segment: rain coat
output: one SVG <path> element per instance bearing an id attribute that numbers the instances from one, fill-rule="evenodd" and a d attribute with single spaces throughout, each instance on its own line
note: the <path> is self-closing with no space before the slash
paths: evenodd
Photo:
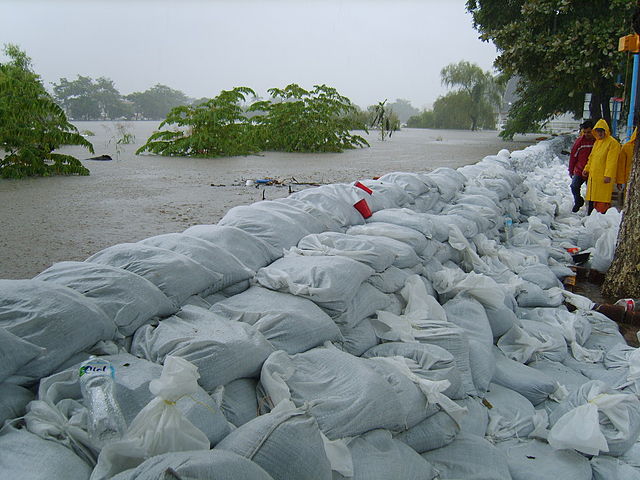
<path id="1" fill-rule="evenodd" d="M 593 129 L 601 128 L 605 130 L 605 137 L 601 140 L 596 140 L 588 161 L 584 168 L 583 172 L 588 174 L 587 192 L 585 198 L 588 201 L 596 202 L 611 203 L 612 190 L 617 178 L 617 168 L 618 158 L 620 151 L 620 144 L 611 136 L 609 126 L 605 120 L 599 119 Z M 604 183 L 604 177 L 611 177 L 610 183 Z"/>
<path id="2" fill-rule="evenodd" d="M 636 126 L 629 141 L 622 146 L 618 160 L 616 182 L 618 184 L 624 184 L 628 183 L 630 175 L 637 132 L 637 128 Z"/>

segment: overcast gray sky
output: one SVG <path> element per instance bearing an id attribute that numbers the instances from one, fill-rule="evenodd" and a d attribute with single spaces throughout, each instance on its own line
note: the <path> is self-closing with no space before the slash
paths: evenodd
<path id="1" fill-rule="evenodd" d="M 490 71 L 496 52 L 494 45 L 481 42 L 464 7 L 465 0 L 325 0 L 321 1 L 177 0 L 0 0 L 0 44 L 15 43 L 28 53 L 48 88 L 62 77 L 73 79 L 78 74 L 94 77 L 104 76 L 112 79 L 122 94 L 145 90 L 158 82 L 180 90 L 192 97 L 211 97 L 235 86 L 248 86 L 265 96 L 267 88 L 297 83 L 306 88 L 323 83 L 335 87 L 362 108 L 384 99 L 406 98 L 419 108 L 429 105 L 448 90 L 441 86 L 439 73 L 442 66 L 466 59 Z"/>

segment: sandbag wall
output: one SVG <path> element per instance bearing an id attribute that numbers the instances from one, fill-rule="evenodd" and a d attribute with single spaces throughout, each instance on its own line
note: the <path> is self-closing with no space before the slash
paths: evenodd
<path id="1" fill-rule="evenodd" d="M 232 208 L 217 225 L 197 225 L 186 230 L 110 247 L 81 262 L 59 262 L 31 280 L 0 280 L 0 422 L 0 478 L 135 479 L 165 478 L 165 472 L 192 478 L 294 479 L 557 479 L 640 479 L 640 402 L 638 398 L 638 350 L 627 346 L 614 323 L 591 309 L 591 301 L 563 290 L 560 279 L 572 274 L 567 247 L 593 248 L 616 222 L 616 213 L 586 217 L 572 215 L 566 168 L 558 154 L 571 139 L 557 138 L 511 154 L 507 150 L 457 170 L 442 168 L 429 173 L 390 173 L 378 179 L 310 188 L 283 199 Z M 129 424 L 153 398 L 148 384 L 159 377 L 166 358 L 181 357 L 199 368 L 198 391 L 177 401 L 177 409 L 208 438 L 211 449 L 168 453 L 104 468 L 104 453 L 87 437 L 87 417 L 78 382 L 78 364 L 92 355 L 103 355 L 116 366 L 116 397 Z M 364 199 L 374 214 L 366 220 L 353 205 Z"/>

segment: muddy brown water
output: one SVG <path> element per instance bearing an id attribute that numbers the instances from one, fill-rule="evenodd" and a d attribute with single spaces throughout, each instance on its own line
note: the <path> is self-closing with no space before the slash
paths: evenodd
<path id="1" fill-rule="evenodd" d="M 134 144 L 117 146 L 117 122 L 74 122 L 80 131 L 89 130 L 96 135 L 86 138 L 93 143 L 96 155 L 109 154 L 113 161 L 82 160 L 92 175 L 85 177 L 79 176 L 0 180 L 0 278 L 31 278 L 57 261 L 84 260 L 94 253 L 117 243 L 132 242 L 163 233 L 179 232 L 192 225 L 215 223 L 233 206 L 249 204 L 261 200 L 288 196 L 288 187 L 272 186 L 260 187 L 246 186 L 246 181 L 269 177 L 288 183 L 326 183 L 347 182 L 381 175 L 394 171 L 425 172 L 443 166 L 455 168 L 476 162 L 505 148 L 512 151 L 534 144 L 536 135 L 519 136 L 510 142 L 502 141 L 495 131 L 476 132 L 444 130 L 404 129 L 382 143 L 375 132 L 363 133 L 372 147 L 328 154 L 294 154 L 270 152 L 253 156 L 210 159 L 175 158 L 133 154 L 158 126 L 158 122 L 132 122 L 124 124 L 125 129 L 136 137 Z M 82 159 L 94 156 L 81 147 L 66 147 L 60 150 Z M 294 191 L 306 187 L 292 184 Z"/>

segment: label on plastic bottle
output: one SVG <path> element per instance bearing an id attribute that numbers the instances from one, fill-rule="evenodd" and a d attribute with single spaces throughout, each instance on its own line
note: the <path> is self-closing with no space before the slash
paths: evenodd
<path id="1" fill-rule="evenodd" d="M 89 360 L 82 365 L 79 370 L 79 377 L 88 376 L 99 376 L 108 375 L 115 379 L 115 370 L 111 364 L 103 360 Z"/>

